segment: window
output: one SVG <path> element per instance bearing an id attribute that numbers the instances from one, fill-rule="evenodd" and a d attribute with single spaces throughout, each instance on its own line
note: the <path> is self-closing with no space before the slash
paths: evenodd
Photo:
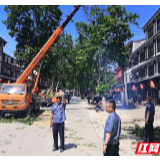
<path id="1" fill-rule="evenodd" d="M 2 56 L 3 54 L 3 45 L 2 47 Z M 1 51 L 0 54 L 1 56 Z"/>
<path id="2" fill-rule="evenodd" d="M 3 61 L 5 61 L 5 54 L 3 54 Z"/>
<path id="3" fill-rule="evenodd" d="M 157 42 L 157 52 L 160 52 L 160 39 L 158 39 Z"/>
<path id="4" fill-rule="evenodd" d="M 140 62 L 144 61 L 145 59 L 145 51 L 143 51 L 140 55 Z"/>
<path id="5" fill-rule="evenodd" d="M 135 79 L 138 79 L 140 76 L 140 70 L 138 69 L 135 73 Z"/>
<path id="6" fill-rule="evenodd" d="M 153 44 L 149 46 L 148 49 L 148 59 L 154 55 L 154 51 Z"/>
<path id="7" fill-rule="evenodd" d="M 157 31 L 159 31 L 160 29 L 160 17 L 157 21 Z"/>
<path id="8" fill-rule="evenodd" d="M 12 78 L 13 76 L 13 70 L 11 70 L 10 75 Z"/>
<path id="9" fill-rule="evenodd" d="M 140 75 L 141 79 L 143 77 L 145 77 L 145 68 L 144 68 L 140 70 Z"/>
<path id="10" fill-rule="evenodd" d="M 134 64 L 137 65 L 138 63 L 138 57 L 137 55 L 134 59 Z"/>
<path id="11" fill-rule="evenodd" d="M 154 74 L 154 65 L 150 65 L 152 66 L 149 66 L 148 71 L 148 76 L 153 76 Z"/>
<path id="12" fill-rule="evenodd" d="M 132 75 L 134 77 L 131 79 L 135 80 L 136 78 L 136 72 L 134 71 Z"/>
<path id="13" fill-rule="evenodd" d="M 12 65 L 14 61 L 12 57 L 11 60 Z"/>
<path id="14" fill-rule="evenodd" d="M 148 39 L 153 36 L 153 24 L 148 30 Z"/>
<path id="15" fill-rule="evenodd" d="M 158 63 L 158 72 L 160 75 L 160 60 Z"/>

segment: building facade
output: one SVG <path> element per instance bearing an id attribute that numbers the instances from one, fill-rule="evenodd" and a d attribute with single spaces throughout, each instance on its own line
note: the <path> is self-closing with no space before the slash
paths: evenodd
<path id="1" fill-rule="evenodd" d="M 2 79 L 2 82 L 7 83 L 8 81 L 12 82 L 16 82 L 17 79 L 19 75 L 20 71 L 20 67 L 17 65 L 16 60 L 16 59 L 12 57 L 5 53 L 4 53 L 3 49 L 7 43 L 4 39 L 0 37 L 0 79 Z M 39 88 L 46 88 L 51 87 L 51 81 L 48 79 L 44 78 L 40 78 L 39 81 Z"/>
<path id="2" fill-rule="evenodd" d="M 19 69 L 16 64 L 16 59 L 12 57 L 5 53 L 4 54 L 3 47 L 8 43 L 5 40 L 0 37 L 0 77 L 3 81 L 4 82 L 8 82 L 10 79 L 10 82 L 15 82 L 17 78 L 19 73 Z"/>
<path id="3" fill-rule="evenodd" d="M 146 38 L 142 40 L 138 41 L 132 41 L 128 43 L 129 47 L 131 47 L 131 50 L 132 64 L 127 70 L 127 84 L 128 98 L 130 98 L 136 96 L 140 96 L 142 100 L 145 100 L 146 96 L 150 96 L 154 98 L 156 104 L 160 104 L 160 8 L 144 26 L 142 29 L 146 35 Z"/>

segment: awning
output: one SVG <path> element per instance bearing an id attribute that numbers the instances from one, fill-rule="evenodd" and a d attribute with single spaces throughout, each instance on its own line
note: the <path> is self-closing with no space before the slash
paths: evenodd
<path id="1" fill-rule="evenodd" d="M 120 92 L 120 89 L 118 88 L 114 90 L 116 91 L 114 92 Z"/>
<path id="2" fill-rule="evenodd" d="M 133 85 L 132 88 L 133 91 L 137 90 L 136 89 L 135 85 Z"/>
<path id="3" fill-rule="evenodd" d="M 140 88 L 143 89 L 144 89 L 144 86 L 141 82 L 140 84 Z"/>
<path id="4" fill-rule="evenodd" d="M 150 86 L 151 88 L 155 88 L 155 85 L 153 81 L 150 81 Z"/>

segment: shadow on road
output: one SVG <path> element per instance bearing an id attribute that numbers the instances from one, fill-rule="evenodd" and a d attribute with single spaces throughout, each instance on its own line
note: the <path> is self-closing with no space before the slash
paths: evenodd
<path id="1" fill-rule="evenodd" d="M 125 106 L 117 105 L 116 108 L 116 110 L 121 110 L 119 109 L 123 110 L 127 110 L 140 109 L 140 107 L 136 106 L 131 107 L 129 106 Z"/>
<path id="2" fill-rule="evenodd" d="M 73 148 L 77 148 L 77 145 L 73 143 L 70 143 L 65 145 L 65 150 L 68 150 Z"/>

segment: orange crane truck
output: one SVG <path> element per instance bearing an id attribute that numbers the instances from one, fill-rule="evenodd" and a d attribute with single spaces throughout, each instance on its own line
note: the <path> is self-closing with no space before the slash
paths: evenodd
<path id="1" fill-rule="evenodd" d="M 0 84 L 0 117 L 4 112 L 6 113 L 10 112 L 11 113 L 24 112 L 26 115 L 31 113 L 34 110 L 39 110 L 40 108 L 40 103 L 44 102 L 49 103 L 55 101 L 55 98 L 53 98 L 47 99 L 49 98 L 36 97 L 36 94 L 38 90 L 38 82 L 40 74 L 40 69 L 37 75 L 36 81 L 34 84 L 33 80 L 26 79 L 33 70 L 37 64 L 41 61 L 42 64 L 42 58 L 43 60 L 45 54 L 50 47 L 64 29 L 66 25 L 67 25 L 74 15 L 78 10 L 80 6 L 81 5 L 75 6 L 70 15 L 68 15 L 62 24 L 54 31 L 52 35 L 49 39 L 34 58 L 17 80 L 16 83 L 8 83 L 10 84 L 4 83 Z"/>

